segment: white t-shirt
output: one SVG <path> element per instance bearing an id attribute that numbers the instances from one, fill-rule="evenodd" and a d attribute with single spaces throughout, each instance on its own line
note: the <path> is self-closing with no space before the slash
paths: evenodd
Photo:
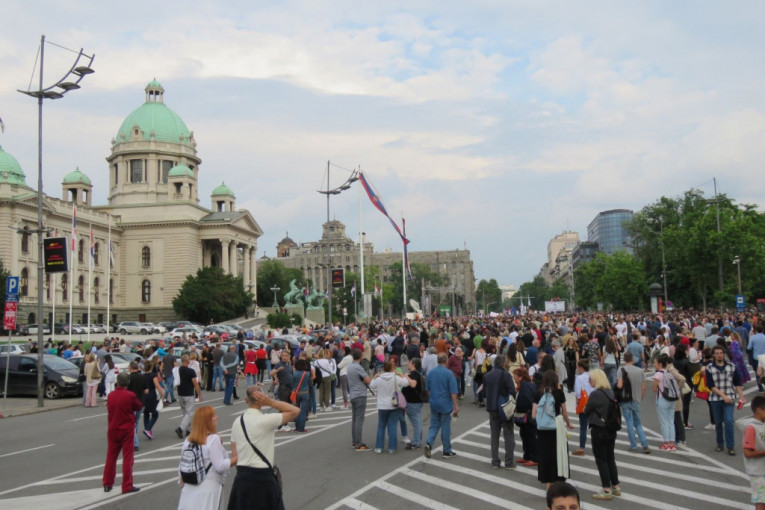
<path id="1" fill-rule="evenodd" d="M 282 424 L 282 413 L 276 413 L 264 414 L 261 410 L 248 408 L 243 415 L 249 439 L 269 461 L 273 466 L 274 462 L 274 430 Z M 268 468 L 250 445 L 244 435 L 241 425 L 241 421 L 238 417 L 232 425 L 231 434 L 231 442 L 236 443 L 238 458 L 237 465 L 258 468 Z"/>

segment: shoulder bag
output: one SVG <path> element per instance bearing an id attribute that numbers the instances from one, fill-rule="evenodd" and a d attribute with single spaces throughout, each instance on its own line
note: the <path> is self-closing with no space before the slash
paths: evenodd
<path id="1" fill-rule="evenodd" d="M 394 371 L 392 380 L 393 386 L 393 393 L 391 401 L 391 405 L 395 408 L 405 410 L 407 406 L 407 402 L 402 392 L 398 388 L 396 377 L 396 373 Z"/>
<path id="2" fill-rule="evenodd" d="M 304 371 L 299 381 L 297 388 L 291 392 L 290 397 L 290 401 L 294 404 L 296 403 L 298 390 L 299 390 L 302 384 L 302 382 L 307 372 Z"/>
<path id="3" fill-rule="evenodd" d="M 249 437 L 245 426 L 244 419 L 244 415 L 240 415 L 240 421 L 243 432 L 246 439 L 255 452 L 268 467 L 272 472 L 278 487 L 280 496 L 283 492 L 283 483 L 281 474 L 279 469 L 276 465 L 272 465 L 268 460 L 251 441 Z"/>

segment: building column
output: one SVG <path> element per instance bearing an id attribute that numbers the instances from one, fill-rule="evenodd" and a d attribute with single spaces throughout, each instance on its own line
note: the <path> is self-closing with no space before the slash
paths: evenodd
<path id="1" fill-rule="evenodd" d="M 230 272 L 229 267 L 229 247 L 231 243 L 230 241 L 220 239 L 222 249 L 221 258 L 221 264 L 224 274 L 228 274 Z"/>
<path id="2" fill-rule="evenodd" d="M 237 256 L 238 251 L 237 249 L 238 245 L 235 241 L 231 241 L 230 245 L 229 256 L 230 256 L 229 269 L 231 275 L 236 276 L 238 275 Z"/>
<path id="3" fill-rule="evenodd" d="M 248 290 L 248 285 L 250 285 L 250 266 L 249 262 L 250 254 L 250 247 L 244 244 L 243 249 L 243 283 L 245 290 Z"/>
<path id="4" fill-rule="evenodd" d="M 204 253 L 204 240 L 200 240 L 199 245 L 198 260 L 198 264 L 200 268 L 204 268 L 205 266 Z"/>

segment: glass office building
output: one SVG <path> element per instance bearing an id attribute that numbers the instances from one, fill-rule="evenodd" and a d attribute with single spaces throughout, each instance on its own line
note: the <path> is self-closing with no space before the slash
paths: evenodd
<path id="1" fill-rule="evenodd" d="M 619 250 L 623 250 L 631 254 L 633 253 L 632 243 L 625 227 L 625 223 L 633 219 L 633 211 L 624 209 L 616 209 L 607 211 L 600 212 L 588 226 L 588 242 L 593 242 L 598 243 L 600 252 L 611 254 Z"/>

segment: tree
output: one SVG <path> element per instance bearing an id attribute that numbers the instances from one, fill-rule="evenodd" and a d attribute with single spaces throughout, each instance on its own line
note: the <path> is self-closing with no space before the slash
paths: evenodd
<path id="1" fill-rule="evenodd" d="M 297 287 L 304 288 L 307 282 L 303 272 L 299 269 L 287 268 L 280 261 L 271 259 L 263 262 L 258 266 L 257 285 L 257 303 L 261 306 L 271 306 L 274 301 L 274 293 L 271 289 L 278 286 L 277 299 L 283 305 L 284 296 L 290 289 L 289 283 L 294 279 Z"/>
<path id="2" fill-rule="evenodd" d="M 492 278 L 488 281 L 484 279 L 480 280 L 476 288 L 476 295 L 483 311 L 487 313 L 492 311 L 496 312 L 502 310 L 502 292 L 496 280 Z"/>
<path id="3" fill-rule="evenodd" d="M 592 308 L 598 303 L 603 303 L 613 309 L 622 310 L 642 309 L 646 299 L 647 286 L 644 272 L 641 262 L 634 256 L 624 251 L 618 251 L 613 254 L 597 253 L 595 258 L 580 265 L 574 272 L 574 279 L 578 305 L 582 308 Z"/>
<path id="4" fill-rule="evenodd" d="M 202 323 L 206 323 L 211 319 L 220 322 L 240 316 L 252 305 L 254 296 L 251 292 L 245 290 L 242 279 L 229 274 L 225 274 L 220 267 L 206 267 L 198 270 L 196 275 L 188 275 L 178 294 L 173 300 L 173 308 L 178 316 Z"/>

